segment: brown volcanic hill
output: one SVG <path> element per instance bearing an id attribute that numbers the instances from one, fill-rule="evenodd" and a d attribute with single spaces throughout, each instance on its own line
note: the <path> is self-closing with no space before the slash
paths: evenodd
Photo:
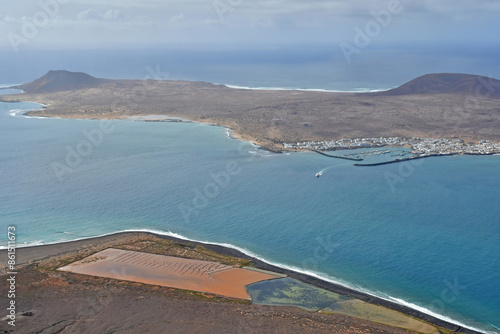
<path id="1" fill-rule="evenodd" d="M 131 116 L 144 116 L 157 115 L 183 118 L 232 128 L 239 138 L 252 141 L 272 150 L 282 150 L 283 144 L 310 141 L 324 141 L 345 138 L 399 137 L 456 138 L 467 140 L 500 140 L 500 98 L 487 96 L 491 89 L 495 94 L 498 81 L 482 77 L 447 75 L 430 75 L 416 80 L 398 89 L 382 93 L 345 93 L 284 90 L 269 91 L 236 89 L 206 83 L 168 80 L 162 80 L 147 83 L 143 80 L 114 80 L 96 79 L 103 83 L 92 88 L 49 93 L 6 95 L 0 96 L 1 101 L 34 101 L 48 105 L 45 109 L 30 113 L 30 115 L 76 118 L 86 118 L 119 119 Z M 444 94 L 449 91 L 476 93 L 475 83 L 479 83 L 480 97 L 458 93 Z"/>
<path id="2" fill-rule="evenodd" d="M 106 80 L 98 79 L 85 73 L 77 72 L 71 72 L 63 70 L 51 70 L 42 77 L 31 82 L 15 87 L 23 90 L 27 93 L 48 93 L 60 91 L 71 90 L 93 87 L 102 83 Z"/>
<path id="3" fill-rule="evenodd" d="M 423 94 L 449 94 L 472 95 L 479 97 L 487 97 L 500 98 L 500 80 L 482 76 L 465 74 L 445 73 L 438 74 L 428 74 L 417 78 L 397 88 L 377 94 L 387 96 Z"/>

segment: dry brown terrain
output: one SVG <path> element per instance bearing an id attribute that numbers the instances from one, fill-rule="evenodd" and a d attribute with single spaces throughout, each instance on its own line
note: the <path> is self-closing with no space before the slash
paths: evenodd
<path id="1" fill-rule="evenodd" d="M 57 268 L 109 247 L 203 260 L 208 260 L 234 266 L 249 265 L 248 260 L 217 253 L 200 246 L 184 242 L 170 241 L 145 233 L 124 233 L 111 236 L 68 243 L 22 249 L 18 249 L 18 265 L 16 306 L 18 312 L 15 330 L 4 321 L 0 322 L 0 332 L 5 333 L 193 333 L 384 333 L 393 334 L 410 332 L 340 314 L 323 314 L 304 311 L 297 308 L 253 305 L 249 302 L 200 293 L 144 284 L 58 271 Z M 0 287 L 0 304 L 7 305 L 6 286 Z"/>
<path id="2" fill-rule="evenodd" d="M 382 136 L 459 138 L 476 141 L 482 139 L 500 141 L 500 101 L 496 90 L 500 91 L 496 85 L 483 87 L 485 80 L 461 80 L 467 84 L 466 88 L 454 83 L 452 87 L 445 81 L 439 85 L 426 79 L 416 80 L 391 94 L 381 93 L 358 94 L 302 91 L 266 91 L 234 89 L 202 82 L 135 80 L 104 80 L 92 81 L 83 88 L 67 78 L 58 87 L 56 83 L 61 78 L 57 75 L 50 83 L 51 90 L 45 92 L 47 78 L 29 87 L 27 94 L 1 97 L 12 102 L 16 100 L 41 102 L 48 106 L 45 110 L 32 113 L 37 115 L 76 118 L 125 118 L 132 115 L 166 115 L 186 118 L 195 121 L 206 122 L 232 128 L 237 136 L 256 142 L 270 149 L 282 150 L 284 142 L 310 141 L 349 138 L 378 137 Z"/>

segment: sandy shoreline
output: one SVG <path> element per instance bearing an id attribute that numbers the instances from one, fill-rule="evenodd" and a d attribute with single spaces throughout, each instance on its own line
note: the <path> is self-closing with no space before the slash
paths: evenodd
<path id="1" fill-rule="evenodd" d="M 33 102 L 42 105 L 41 109 L 36 109 L 16 112 L 16 116 L 20 115 L 33 118 L 61 118 L 81 120 L 103 120 L 107 121 L 120 120 L 125 120 L 145 122 L 189 123 L 195 123 L 224 128 L 230 131 L 230 137 L 241 141 L 248 142 L 260 148 L 273 153 L 313 151 L 318 152 L 317 148 L 311 147 L 307 148 L 301 147 L 296 147 L 290 148 L 288 143 L 262 140 L 255 136 L 244 131 L 238 131 L 238 122 L 232 122 L 229 124 L 208 118 L 198 119 L 187 116 L 174 114 L 164 115 L 166 114 L 147 114 L 117 115 L 113 117 L 103 114 L 92 114 L 94 115 L 84 114 L 77 115 L 71 114 L 55 114 L 47 113 L 48 105 L 38 102 Z M 499 152 L 495 151 L 489 154 L 475 153 L 466 153 L 462 152 L 450 153 L 454 155 L 472 155 L 483 156 L 496 154 Z M 345 147 L 340 148 L 333 148 L 326 151 L 352 150 L 362 148 L 360 147 Z M 480 140 L 476 138 L 469 138 L 469 143 L 479 144 Z M 410 145 L 396 146 L 397 147 L 413 147 Z M 440 155 L 436 153 L 427 156 L 435 156 Z M 378 148 L 381 146 L 373 146 L 369 148 Z M 302 141 L 297 138 L 294 142 Z M 399 162 L 398 159 L 391 162 Z M 440 139 L 450 139 L 444 137 Z M 0 102 L 2 102 L 1 95 Z"/>
<path id="2" fill-rule="evenodd" d="M 272 144 L 262 141 L 255 137 L 238 133 L 234 128 L 216 123 L 209 120 L 194 120 L 183 117 L 162 115 L 144 114 L 140 114 L 128 116 L 119 116 L 112 118 L 102 115 L 97 117 L 94 115 L 87 117 L 81 117 L 86 115 L 73 116 L 69 115 L 56 115 L 48 114 L 44 112 L 48 106 L 39 102 L 33 102 L 40 104 L 42 107 L 36 110 L 32 110 L 20 111 L 16 113 L 16 116 L 20 115 L 30 117 L 48 118 L 61 119 L 61 118 L 79 120 L 103 120 L 116 121 L 114 120 L 124 121 L 128 120 L 142 122 L 155 122 L 178 123 L 195 123 L 224 128 L 231 131 L 231 138 L 238 140 L 252 143 L 254 145 L 271 152 L 276 153 L 289 152 L 308 151 L 310 150 L 292 149 L 286 149 L 280 144 Z M 0 96 L 0 103 L 2 101 Z"/>
<path id="3" fill-rule="evenodd" d="M 140 100 L 130 100 L 131 94 L 138 89 L 144 89 L 145 82 L 140 80 L 119 80 L 95 79 L 95 84 L 86 88 L 72 88 L 61 84 L 60 90 L 42 90 L 26 88 L 24 94 L 1 96 L 0 101 L 39 101 L 48 107 L 29 115 L 85 119 L 123 119 L 132 116 L 149 118 L 148 114 L 187 119 L 196 122 L 208 123 L 233 129 L 236 137 L 252 141 L 272 151 L 283 151 L 283 143 L 326 141 L 336 138 L 413 137 L 438 138 L 459 138 L 472 141 L 480 139 L 499 141 L 500 137 L 497 130 L 500 118 L 497 112 L 500 101 L 496 96 L 480 99 L 479 112 L 468 107 L 466 97 L 474 98 L 474 90 L 467 91 L 462 94 L 450 93 L 445 89 L 428 94 L 404 90 L 400 95 L 388 92 L 368 93 L 350 93 L 286 90 L 257 90 L 235 89 L 203 82 L 175 81 L 155 81 L 148 84 L 145 94 Z M 47 73 L 48 78 L 39 79 L 37 83 L 42 84 L 55 73 Z M 474 77 L 460 78 L 456 80 L 473 81 Z M 74 74 L 67 72 L 68 80 L 73 79 Z"/>
<path id="4" fill-rule="evenodd" d="M 46 109 L 44 104 L 42 109 L 32 110 L 28 110 L 24 112 L 20 111 L 17 114 L 29 117 L 48 118 L 62 118 L 88 120 L 128 120 L 144 122 L 190 123 L 195 123 L 224 128 L 230 131 L 230 138 L 238 140 L 248 142 L 257 147 L 273 153 L 298 152 L 310 151 L 319 153 L 318 149 L 313 147 L 309 148 L 296 147 L 292 148 L 288 147 L 283 143 L 272 143 L 260 140 L 259 138 L 247 134 L 239 133 L 233 128 L 226 125 L 219 124 L 210 120 L 193 120 L 186 118 L 174 116 L 160 115 L 136 115 L 125 117 L 110 118 L 106 117 L 76 118 L 66 115 L 58 116 L 47 114 L 40 114 Z M 493 151 L 490 153 L 467 153 L 463 152 L 449 153 L 436 153 L 427 155 L 422 157 L 442 156 L 451 155 L 464 155 L 485 156 L 498 154 L 498 151 Z M 324 151 L 346 151 L 359 149 L 363 147 L 344 147 L 340 148 L 332 148 Z M 368 148 L 393 147 L 402 147 L 413 148 L 410 144 L 398 146 L 372 146 Z M 470 139 L 469 143 L 479 144 L 480 140 L 478 139 Z M 389 163 L 406 161 L 397 159 Z M 440 138 L 444 140 L 449 138 Z"/>
<path id="5" fill-rule="evenodd" d="M 342 295 L 356 298 L 374 305 L 380 305 L 385 307 L 449 330 L 462 333 L 479 333 L 436 318 L 415 310 L 362 292 L 353 290 L 337 284 L 332 283 L 304 274 L 272 265 L 242 253 L 238 250 L 217 245 L 208 244 L 180 239 L 168 236 L 155 234 L 148 232 L 121 232 L 115 234 L 99 237 L 48 245 L 35 246 L 22 248 L 17 249 L 17 265 L 22 268 L 28 266 L 35 261 L 45 260 L 73 253 L 76 251 L 82 252 L 89 252 L 97 248 L 99 249 L 127 239 L 131 239 L 146 235 L 149 235 L 186 245 L 200 245 L 209 250 L 225 256 L 235 257 L 250 260 L 256 268 L 265 270 L 285 275 L 303 282 L 308 283 L 332 292 Z M 6 250 L 0 250 L 0 257 L 5 257 L 7 252 Z M 22 273 L 22 269 L 18 270 Z"/>

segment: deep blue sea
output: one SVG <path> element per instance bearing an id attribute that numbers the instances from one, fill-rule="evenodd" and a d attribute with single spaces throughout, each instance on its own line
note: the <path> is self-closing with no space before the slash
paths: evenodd
<path id="1" fill-rule="evenodd" d="M 126 230 L 146 230 L 234 247 L 266 261 L 333 281 L 397 302 L 466 326 L 500 334 L 500 156 L 480 157 L 467 156 L 430 158 L 410 164 L 397 164 L 368 168 L 355 167 L 348 161 L 332 159 L 313 153 L 274 154 L 259 149 L 250 143 L 233 139 L 227 129 L 192 123 L 154 123 L 125 120 L 106 123 L 88 120 L 48 119 L 22 117 L 11 110 L 38 108 L 34 103 L 0 103 L 0 233 L 7 234 L 7 226 L 16 225 L 19 245 L 46 244 L 91 237 Z M 241 66 L 231 82 L 229 70 L 218 79 L 209 66 L 200 64 L 210 74 L 197 76 L 186 70 L 184 79 L 203 80 L 241 86 L 310 88 L 343 90 L 387 88 L 398 84 L 385 77 L 379 82 L 352 82 L 335 85 L 325 78 L 299 79 L 306 68 L 294 72 L 294 65 L 274 69 L 281 77 L 253 83 L 248 80 L 257 65 Z M 1 83 L 17 83 L 26 81 L 27 75 L 10 73 Z M 260 64 L 261 71 L 274 68 L 271 64 Z M 310 68 L 321 67 L 320 63 L 311 63 Z M 322 170 L 324 175 L 316 179 L 315 174 Z M 132 71 L 129 76 L 142 77 Z M 7 244 L 3 236 L 1 246 Z"/>

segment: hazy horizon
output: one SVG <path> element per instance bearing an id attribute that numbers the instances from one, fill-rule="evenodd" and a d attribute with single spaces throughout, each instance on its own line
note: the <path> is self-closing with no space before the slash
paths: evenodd
<path id="1" fill-rule="evenodd" d="M 323 82 L 340 82 L 344 86 L 354 87 L 366 83 L 372 88 L 387 88 L 399 85 L 423 74 L 448 72 L 500 77 L 500 66 L 497 61 L 500 51 L 500 37 L 495 33 L 500 12 L 500 3 L 493 1 L 474 3 L 460 0 L 430 1 L 394 0 L 359 1 L 321 0 L 302 2 L 297 0 L 263 1 L 225 0 L 121 1 L 42 0 L 3 3 L 0 18 L 0 56 L 5 65 L 0 71 L 1 83 L 22 83 L 36 79 L 50 70 L 60 69 L 83 72 L 99 77 L 122 79 L 141 79 L 147 74 L 144 68 L 159 66 L 174 79 L 213 81 L 217 79 L 216 71 L 238 71 L 242 65 L 253 69 L 246 72 L 273 76 L 276 84 L 284 87 L 292 76 L 311 76 L 310 83 L 315 88 L 325 88 Z M 246 84 L 229 78 L 229 74 L 223 74 L 227 84 Z M 321 76 L 316 83 L 313 76 Z"/>
<path id="2" fill-rule="evenodd" d="M 41 77 L 50 70 L 65 70 L 77 72 L 83 72 L 96 77 L 114 79 L 144 79 L 148 74 L 147 68 L 159 69 L 165 79 L 200 81 L 215 83 L 254 87 L 276 87 L 350 90 L 359 88 L 376 89 L 386 89 L 398 86 L 424 74 L 435 73 L 463 73 L 500 78 L 500 66 L 497 62 L 497 48 L 493 47 L 488 50 L 472 50 L 459 54 L 456 49 L 436 48 L 428 51 L 414 48 L 400 51 L 387 50 L 386 48 L 375 47 L 360 54 L 358 59 L 348 64 L 342 56 L 335 53 L 335 46 L 311 45 L 270 49 L 236 50 L 212 50 L 160 48 L 156 49 L 100 50 L 49 50 L 14 53 L 6 51 L 0 52 L 0 56 L 10 66 L 5 66 L 0 69 L 0 84 L 17 84 L 26 83 Z"/>

